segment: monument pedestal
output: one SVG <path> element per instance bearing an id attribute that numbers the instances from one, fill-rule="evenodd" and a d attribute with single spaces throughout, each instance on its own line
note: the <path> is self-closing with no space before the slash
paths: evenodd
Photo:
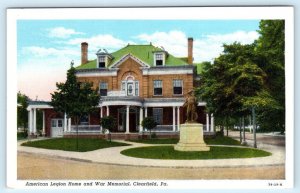
<path id="1" fill-rule="evenodd" d="M 186 123 L 180 125 L 180 138 L 179 143 L 174 146 L 174 149 L 178 151 L 209 151 L 210 149 L 210 147 L 206 145 L 203 139 L 203 125 L 198 123 Z"/>

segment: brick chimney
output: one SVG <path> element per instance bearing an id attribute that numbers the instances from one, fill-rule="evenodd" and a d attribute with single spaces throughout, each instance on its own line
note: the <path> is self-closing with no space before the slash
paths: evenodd
<path id="1" fill-rule="evenodd" d="M 188 39 L 188 64 L 193 64 L 193 39 L 194 38 L 190 37 Z"/>
<path id="2" fill-rule="evenodd" d="M 81 64 L 84 64 L 88 62 L 88 43 L 86 42 L 82 42 L 81 45 Z"/>

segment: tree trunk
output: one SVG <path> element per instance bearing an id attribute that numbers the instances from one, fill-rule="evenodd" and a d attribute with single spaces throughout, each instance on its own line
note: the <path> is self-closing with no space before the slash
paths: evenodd
<path id="1" fill-rule="evenodd" d="M 77 117 L 74 117 L 74 119 L 76 126 L 76 150 L 78 151 L 79 150 L 78 143 L 78 135 L 79 123 L 79 119 L 81 118 Z"/>
<path id="2" fill-rule="evenodd" d="M 242 131 L 241 118 L 239 118 L 239 129 L 240 139 L 240 143 L 242 143 Z"/>

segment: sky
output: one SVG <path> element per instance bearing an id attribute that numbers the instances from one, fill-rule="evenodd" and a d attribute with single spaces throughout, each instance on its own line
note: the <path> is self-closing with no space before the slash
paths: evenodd
<path id="1" fill-rule="evenodd" d="M 148 44 L 151 42 L 154 46 L 162 47 L 172 55 L 180 57 L 187 57 L 187 37 L 193 37 L 194 41 L 194 48 L 193 50 L 194 62 L 212 61 L 222 53 L 223 49 L 222 45 L 237 42 L 244 44 L 249 44 L 259 37 L 257 30 L 259 29 L 259 20 L 18 20 L 17 25 L 17 63 L 18 91 L 28 96 L 34 100 L 51 100 L 51 95 L 56 89 L 56 82 L 64 82 L 66 77 L 66 72 L 70 66 L 71 61 L 74 60 L 75 66 L 80 65 L 81 50 L 80 47 L 81 42 L 89 42 L 89 48 L 88 58 L 91 60 L 96 58 L 96 51 L 104 48 L 109 52 L 113 52 L 124 47 L 128 44 Z"/>

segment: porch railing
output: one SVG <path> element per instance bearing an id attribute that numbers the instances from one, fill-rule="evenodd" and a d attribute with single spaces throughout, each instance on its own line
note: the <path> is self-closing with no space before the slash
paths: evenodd
<path id="1" fill-rule="evenodd" d="M 101 132 L 101 128 L 100 125 L 78 125 L 78 132 Z M 72 125 L 71 128 L 71 132 L 77 132 L 77 127 L 76 125 Z"/>

